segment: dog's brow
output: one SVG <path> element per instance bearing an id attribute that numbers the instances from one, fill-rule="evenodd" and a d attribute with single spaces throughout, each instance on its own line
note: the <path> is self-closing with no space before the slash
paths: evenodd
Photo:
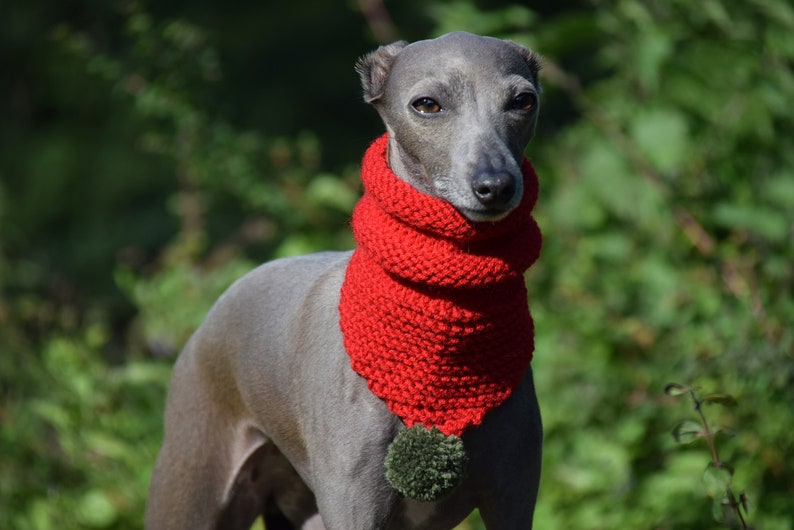
<path id="1" fill-rule="evenodd" d="M 518 91 L 529 89 L 531 88 L 540 91 L 536 85 L 533 80 L 520 75 L 514 75 L 508 80 L 508 85 L 511 90 Z"/>
<path id="2" fill-rule="evenodd" d="M 427 96 L 442 97 L 448 99 L 458 97 L 467 85 L 466 76 L 461 72 L 456 70 L 445 73 L 445 75 L 432 78 L 423 78 L 414 86 L 411 92 L 412 97 Z"/>

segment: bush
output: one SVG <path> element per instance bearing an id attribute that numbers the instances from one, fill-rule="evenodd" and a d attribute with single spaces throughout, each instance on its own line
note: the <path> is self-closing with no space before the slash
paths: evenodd
<path id="1" fill-rule="evenodd" d="M 163 400 L 173 357 L 223 288 L 260 260 L 353 245 L 346 222 L 358 194 L 357 160 L 380 129 L 375 113 L 356 101 L 352 61 L 375 45 L 353 11 L 310 0 L 305 4 L 251 7 L 251 13 L 194 2 L 189 19 L 174 2 L 147 9 L 133 1 L 119 14 L 92 6 L 71 19 L 53 6 L 39 11 L 19 2 L 0 23 L 4 56 L 14 57 L 4 100 L 13 102 L 0 134 L 0 393 L 0 528 L 140 528 L 148 479 L 160 439 Z M 732 483 L 750 499 L 749 522 L 765 530 L 794 529 L 790 501 L 794 488 L 791 404 L 794 400 L 794 268 L 794 137 L 789 107 L 794 95 L 794 9 L 784 0 L 739 3 L 629 0 L 519 5 L 483 10 L 472 1 L 434 1 L 417 18 L 415 1 L 389 7 L 397 27 L 409 38 L 461 28 L 509 37 L 547 56 L 539 133 L 528 150 L 542 180 L 537 216 L 545 237 L 543 256 L 529 272 L 530 304 L 537 324 L 535 378 L 545 423 L 544 469 L 535 525 L 545 528 L 713 528 L 711 502 L 702 484 L 704 447 L 678 448 L 669 433 L 682 415 L 663 388 L 672 380 L 736 396 L 739 406 L 707 414 L 737 434 L 720 442 L 720 455 L 736 467 Z M 295 60 L 321 68 L 327 84 L 311 92 Z M 268 68 L 293 74 L 264 81 L 256 67 Z M 372 33 L 394 34 L 387 18 Z M 481 528 L 476 513 L 461 528 Z M 326 43 L 319 63 L 314 39 Z"/>

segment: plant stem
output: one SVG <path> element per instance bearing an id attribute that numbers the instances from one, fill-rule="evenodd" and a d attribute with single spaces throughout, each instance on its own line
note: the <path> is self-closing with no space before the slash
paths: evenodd
<path id="1" fill-rule="evenodd" d="M 693 389 L 689 389 L 689 393 L 694 403 L 694 407 L 700 418 L 704 429 L 704 437 L 711 453 L 712 461 L 717 469 L 722 469 L 723 466 L 719 458 L 714 441 L 714 434 L 711 430 L 702 409 L 703 402 L 698 399 Z M 726 494 L 729 504 L 735 513 L 740 523 L 743 530 L 748 530 L 748 527 L 741 512 L 741 505 L 735 496 L 730 487 L 726 488 Z"/>
<path id="2" fill-rule="evenodd" d="M 694 403 L 694 407 L 700 418 L 704 429 L 704 437 L 711 453 L 712 460 L 714 464 L 718 469 L 722 468 L 722 465 L 715 447 L 714 440 L 714 436 L 710 429 L 705 415 L 702 410 L 702 402 L 697 397 L 694 390 L 690 390 L 689 393 Z"/>

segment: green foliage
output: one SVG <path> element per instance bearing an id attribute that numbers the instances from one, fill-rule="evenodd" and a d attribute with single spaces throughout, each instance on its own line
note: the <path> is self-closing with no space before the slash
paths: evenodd
<path id="1" fill-rule="evenodd" d="M 426 502 L 436 501 L 445 498 L 465 477 L 465 472 L 468 459 L 462 440 L 457 436 L 444 434 L 436 427 L 429 429 L 421 425 L 416 425 L 400 431 L 389 446 L 385 462 L 387 480 L 398 491 L 407 497 Z"/>
<path id="2" fill-rule="evenodd" d="M 549 99 L 561 90 L 582 111 L 582 119 L 566 128 L 554 141 L 532 148 L 544 186 L 538 209 L 547 243 L 529 287 L 538 336 L 535 366 L 546 431 L 545 461 L 538 520 L 559 528 L 711 528 L 704 493 L 692 488 L 688 477 L 702 472 L 702 464 L 672 450 L 657 436 L 671 420 L 655 398 L 668 379 L 684 378 L 728 389 L 746 405 L 734 420 L 743 430 L 730 447 L 730 459 L 741 463 L 750 498 L 757 500 L 753 519 L 760 528 L 792 528 L 791 511 L 780 511 L 793 480 L 781 466 L 794 449 L 783 425 L 794 425 L 794 415 L 781 403 L 792 400 L 792 336 L 788 324 L 794 317 L 793 282 L 791 245 L 794 205 L 784 192 L 773 202 L 768 192 L 785 180 L 791 166 L 791 123 L 775 100 L 794 96 L 789 45 L 757 47 L 755 43 L 787 30 L 787 18 L 768 19 L 764 9 L 752 4 L 712 5 L 713 11 L 685 2 L 661 3 L 622 1 L 594 13 L 594 22 L 603 32 L 590 47 L 596 71 L 583 71 L 587 85 L 565 66 L 571 55 L 538 45 L 549 57 L 545 81 Z M 677 434 L 688 441 L 698 431 L 685 423 Z M 579 477 L 595 469 L 609 470 L 587 482 Z"/>
<path id="3" fill-rule="evenodd" d="M 696 389 L 671 382 L 665 388 L 665 392 L 672 396 L 690 395 L 699 421 L 683 420 L 676 425 L 672 433 L 676 443 L 688 444 L 702 438 L 707 445 L 711 459 L 703 474 L 703 481 L 707 494 L 712 500 L 712 514 L 715 520 L 730 528 L 749 529 L 746 519 L 748 509 L 748 500 L 744 493 L 737 495 L 732 491 L 733 467 L 720 459 L 716 444 L 716 435 L 724 431 L 721 427 L 710 425 L 704 412 L 704 404 L 717 404 L 727 407 L 735 407 L 739 404 L 734 397 L 728 394 L 708 394 L 699 398 Z"/>
<path id="4" fill-rule="evenodd" d="M 0 439 L 3 457 L 0 461 L 0 496 L 3 506 L 0 512 L 0 525 L 4 528 L 126 528 L 142 526 L 142 507 L 161 428 L 159 415 L 141 415 L 141 411 L 157 410 L 166 396 L 164 390 L 170 374 L 170 363 L 156 363 L 138 358 L 129 358 L 123 365 L 111 366 L 103 359 L 102 349 L 108 346 L 107 331 L 101 323 L 88 323 L 83 332 L 74 329 L 67 335 L 55 334 L 43 342 L 40 359 L 28 352 L 15 367 L 4 364 L 2 372 L 7 385 L 13 381 L 11 399 L 2 408 Z"/>
<path id="5" fill-rule="evenodd" d="M 347 224 L 359 187 L 356 164 L 367 142 L 382 130 L 375 113 L 359 102 L 352 62 L 375 46 L 359 13 L 328 2 L 229 5 L 127 2 L 122 9 L 75 0 L 76 9 L 14 1 L 0 21 L 2 119 L 0 128 L 0 528 L 139 528 L 148 478 L 160 439 L 162 408 L 171 360 L 220 292 L 254 264 L 270 258 L 353 245 Z M 470 0 L 388 3 L 387 7 L 403 37 L 414 39 L 459 28 L 511 38 L 546 55 L 541 121 L 529 152 L 542 181 L 537 214 L 545 238 L 543 255 L 527 277 L 536 330 L 535 376 L 545 427 L 543 478 L 535 525 L 545 528 L 713 528 L 709 506 L 729 482 L 741 484 L 752 502 L 748 517 L 763 530 L 792 530 L 794 357 L 794 138 L 789 102 L 794 101 L 794 9 L 787 0 L 757 0 L 742 3 L 633 0 L 521 4 L 489 10 Z M 735 464 L 735 473 L 715 464 L 703 476 L 702 423 L 677 424 L 678 443 L 663 434 L 678 419 L 659 391 L 672 379 L 727 390 L 742 406 L 714 408 L 715 421 L 736 435 L 720 443 L 720 456 Z M 719 394 L 700 397 L 703 403 L 731 405 L 731 397 Z M 482 528 L 476 513 L 462 528 Z"/>
<path id="6" fill-rule="evenodd" d="M 115 280 L 139 310 L 138 323 L 150 349 L 159 354 L 174 354 L 202 320 L 209 306 L 231 283 L 253 267 L 253 262 L 241 255 L 244 247 L 263 248 L 258 254 L 278 257 L 350 245 L 352 240 L 343 222 L 356 200 L 355 177 L 350 171 L 345 177 L 319 170 L 320 147 L 314 134 L 304 133 L 293 140 L 267 139 L 253 131 L 241 131 L 221 119 L 209 116 L 201 104 L 205 84 L 217 82 L 221 72 L 217 53 L 204 30 L 181 19 L 156 23 L 151 15 L 132 3 L 128 9 L 125 28 L 132 40 L 132 57 L 123 62 L 95 50 L 86 36 L 61 26 L 55 37 L 90 69 L 114 84 L 116 88 L 130 96 L 137 115 L 142 121 L 141 150 L 166 158 L 175 169 L 176 193 L 167 199 L 167 207 L 178 220 L 179 229 L 173 240 L 160 251 L 160 270 L 154 275 L 139 275 L 129 267 L 119 267 Z M 223 235 L 218 242 L 211 232 L 215 224 L 240 223 L 235 233 Z M 241 221 L 227 211 L 230 206 L 247 214 Z"/>

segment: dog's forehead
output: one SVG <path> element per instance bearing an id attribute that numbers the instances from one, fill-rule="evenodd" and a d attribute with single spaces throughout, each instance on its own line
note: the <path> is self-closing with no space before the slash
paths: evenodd
<path id="1" fill-rule="evenodd" d="M 467 71 L 483 73 L 490 69 L 500 73 L 513 73 L 531 78 L 533 73 L 516 45 L 510 42 L 490 37 L 481 36 L 463 32 L 454 32 L 432 40 L 418 41 L 407 46 L 399 53 L 393 66 L 393 72 L 400 71 L 399 77 L 405 80 L 412 78 L 420 79 L 428 75 L 442 75 L 446 71 L 454 71 L 465 74 Z"/>

